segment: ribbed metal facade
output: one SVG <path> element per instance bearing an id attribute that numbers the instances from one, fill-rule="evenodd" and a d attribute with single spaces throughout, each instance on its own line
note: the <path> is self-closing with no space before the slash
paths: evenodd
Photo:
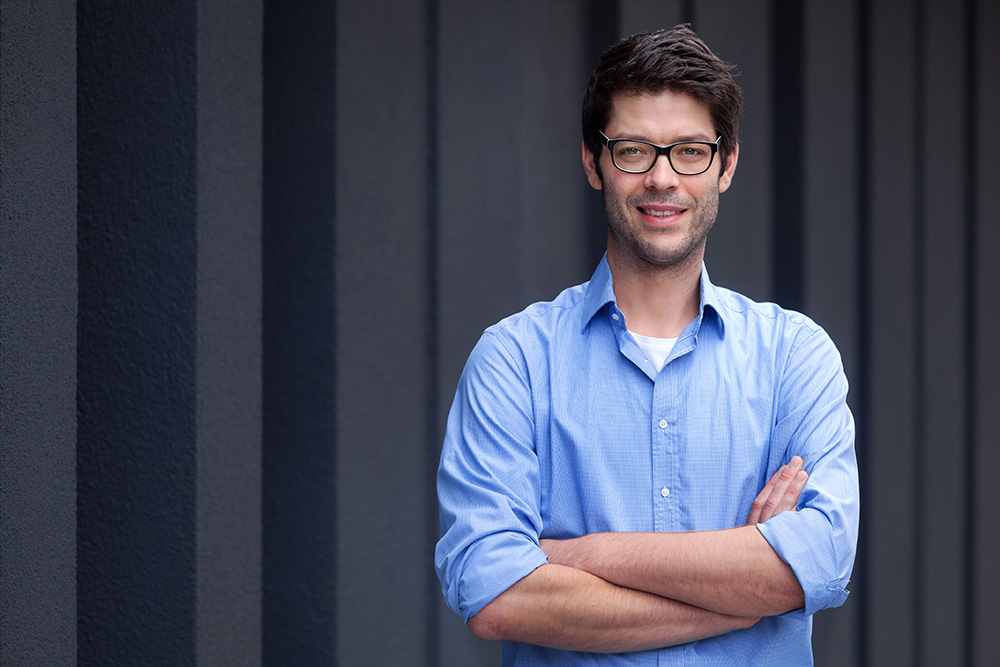
<path id="1" fill-rule="evenodd" d="M 596 54 L 621 35 L 689 21 L 722 58 L 737 65 L 745 95 L 739 167 L 709 242 L 707 265 L 716 283 L 806 312 L 829 331 L 844 355 L 857 422 L 863 498 L 862 543 L 846 606 L 816 615 L 814 643 L 818 666 L 991 665 L 999 651 L 1000 525 L 992 480 L 1000 474 L 1000 350 L 991 337 L 1000 323 L 1000 191 L 992 183 L 992 158 L 999 153 L 1000 5 L 990 0 L 760 0 L 366 1 L 184 0 L 159 7 L 145 2 L 0 2 L 0 665 L 498 665 L 499 646 L 475 639 L 443 604 L 431 562 L 437 527 L 434 475 L 447 409 L 465 358 L 486 325 L 588 278 L 603 250 L 601 198 L 587 187 L 580 164 L 580 101 Z"/>

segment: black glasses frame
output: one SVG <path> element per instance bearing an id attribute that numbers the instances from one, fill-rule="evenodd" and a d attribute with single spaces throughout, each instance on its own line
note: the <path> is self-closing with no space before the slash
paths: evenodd
<path id="1" fill-rule="evenodd" d="M 628 138 L 609 139 L 603 132 L 598 131 L 610 153 L 613 165 L 620 171 L 631 174 L 642 174 L 651 170 L 660 156 L 666 156 L 669 165 L 678 175 L 697 175 L 707 172 L 713 164 L 715 155 L 719 151 L 722 138 L 720 135 L 715 142 L 689 141 L 678 142 L 665 146 L 661 146 L 647 141 Z M 650 146 L 655 150 L 655 156 L 648 168 L 641 170 L 633 170 L 625 169 L 618 165 L 614 156 L 614 146 L 621 142 L 638 143 Z M 670 155 L 671 149 L 679 145 L 688 145 L 690 144 L 703 145 L 709 147 L 711 154 L 708 164 L 703 170 L 692 172 L 679 171 L 673 164 Z"/>

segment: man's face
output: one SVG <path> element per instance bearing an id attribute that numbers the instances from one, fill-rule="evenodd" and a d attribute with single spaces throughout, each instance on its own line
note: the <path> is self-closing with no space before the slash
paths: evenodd
<path id="1" fill-rule="evenodd" d="M 610 260 L 650 266 L 668 266 L 691 262 L 700 265 L 703 256 L 706 237 L 716 218 L 719 194 L 729 188 L 737 160 L 738 148 L 734 150 L 720 176 L 720 157 L 716 157 L 708 171 L 698 175 L 680 175 L 673 170 L 665 156 L 660 156 L 650 171 L 642 174 L 627 174 L 614 167 L 609 151 L 603 146 L 598 158 L 603 181 L 598 175 L 594 155 L 583 145 L 583 160 L 589 183 L 596 189 L 602 190 L 609 231 L 608 251 Z M 641 139 L 659 145 L 667 145 L 683 141 L 716 142 L 717 136 L 708 109 L 690 95 L 667 92 L 655 94 L 633 94 L 616 96 L 613 101 L 610 119 L 604 132 L 610 139 L 623 138 Z"/>

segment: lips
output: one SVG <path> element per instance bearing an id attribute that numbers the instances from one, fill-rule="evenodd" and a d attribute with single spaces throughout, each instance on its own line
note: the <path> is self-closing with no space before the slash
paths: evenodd
<path id="1" fill-rule="evenodd" d="M 638 211 L 648 223 L 659 226 L 672 224 L 678 221 L 687 209 L 664 205 L 647 205 L 636 207 Z"/>

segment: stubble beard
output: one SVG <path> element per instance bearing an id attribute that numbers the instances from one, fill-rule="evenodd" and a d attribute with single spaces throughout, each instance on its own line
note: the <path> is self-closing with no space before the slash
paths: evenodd
<path id="1" fill-rule="evenodd" d="M 623 201 L 606 184 L 602 191 L 605 211 L 610 234 L 610 242 L 614 244 L 620 261 L 627 261 L 637 269 L 659 271 L 670 268 L 676 268 L 696 260 L 700 263 L 708 233 L 714 224 L 717 215 L 719 194 L 717 189 L 710 191 L 702 201 L 669 196 L 633 196 Z M 644 234 L 641 222 L 630 217 L 628 212 L 636 207 L 657 204 L 684 208 L 689 219 L 680 227 L 655 232 L 657 239 L 652 241 Z M 659 243 L 655 241 L 669 239 L 670 243 Z"/>

